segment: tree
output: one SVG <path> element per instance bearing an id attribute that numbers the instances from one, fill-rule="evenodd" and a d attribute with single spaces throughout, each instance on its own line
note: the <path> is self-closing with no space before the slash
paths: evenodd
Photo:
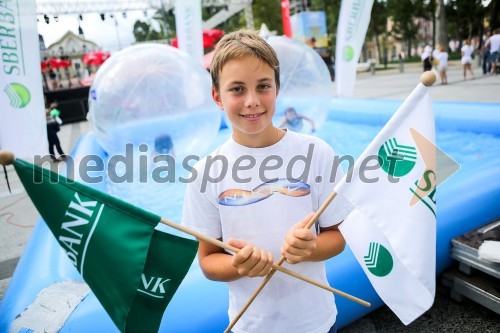
<path id="1" fill-rule="evenodd" d="M 449 0 L 445 7 L 446 12 L 445 14 L 448 19 L 448 31 L 451 36 L 461 41 L 474 36 L 482 35 L 483 29 L 483 23 L 486 16 L 487 10 L 482 4 L 482 0 Z"/>
<path id="2" fill-rule="evenodd" d="M 494 0 L 489 3 L 489 4 L 487 8 L 487 14 L 490 18 L 490 26 L 492 30 L 494 30 L 500 28 L 500 22 L 499 18 L 500 12 L 500 0 Z"/>
<path id="3" fill-rule="evenodd" d="M 151 27 L 149 23 L 139 20 L 138 20 L 134 23 L 133 32 L 136 42 L 142 41 L 146 41 Z"/>
<path id="4" fill-rule="evenodd" d="M 418 30 L 418 25 L 415 19 L 421 17 L 425 17 L 425 11 L 424 2 L 420 0 L 387 0 L 388 15 L 393 18 L 394 24 L 391 32 L 395 38 L 407 43 L 408 56 L 411 56 L 412 44 L 416 39 Z"/>
<path id="5" fill-rule="evenodd" d="M 278 35 L 283 35 L 283 27 L 281 13 L 281 4 L 280 0 L 255 0 L 252 5 L 252 8 L 254 16 L 254 20 L 256 29 L 259 29 L 263 22 L 265 23 L 271 31 L 276 30 Z"/>
<path id="6" fill-rule="evenodd" d="M 444 0 L 436 0 L 435 19 L 436 24 L 435 25 L 435 31 L 436 43 L 447 49 L 448 41 L 448 36 L 446 16 L 445 9 Z"/>
<path id="7" fill-rule="evenodd" d="M 159 25 L 159 31 L 153 28 L 153 21 L 147 22 L 138 20 L 134 23 L 133 32 L 136 42 L 151 41 L 158 40 L 162 40 L 166 38 L 164 29 L 162 25 Z M 154 23 L 154 24 L 158 24 L 158 22 Z"/>
<path id="8" fill-rule="evenodd" d="M 161 29 L 164 33 L 165 37 L 170 40 L 176 36 L 176 25 L 174 12 L 172 9 L 167 11 L 162 5 L 162 8 L 160 9 L 154 14 L 153 19 L 157 21 L 160 25 Z"/>
<path id="9" fill-rule="evenodd" d="M 379 54 L 379 62 L 382 63 L 383 61 L 383 55 L 381 51 L 379 39 L 380 35 L 386 33 L 387 25 L 387 5 L 386 1 L 382 0 L 375 0 L 373 4 L 371 15 L 370 23 L 368 28 L 365 41 L 374 38 L 375 40 L 378 56 Z"/>
<path id="10" fill-rule="evenodd" d="M 157 10 L 153 17 L 147 21 L 137 20 L 134 24 L 133 28 L 133 32 L 136 42 L 171 39 L 176 36 L 175 21 L 175 15 L 173 14 L 173 10 L 166 11 L 163 7 L 162 9 Z M 158 25 L 159 30 L 153 28 Z"/>

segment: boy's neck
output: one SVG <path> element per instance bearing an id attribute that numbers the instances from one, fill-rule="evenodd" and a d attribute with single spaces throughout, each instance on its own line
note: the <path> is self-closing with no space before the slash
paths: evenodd
<path id="1" fill-rule="evenodd" d="M 250 134 L 246 134 L 235 131 L 233 133 L 233 140 L 239 144 L 246 147 L 253 148 L 262 148 L 271 146 L 275 144 L 281 140 L 287 131 L 271 126 L 265 131 L 254 135 Z"/>

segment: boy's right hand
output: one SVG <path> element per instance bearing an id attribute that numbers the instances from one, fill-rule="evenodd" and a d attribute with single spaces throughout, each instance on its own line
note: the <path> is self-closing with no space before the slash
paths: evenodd
<path id="1" fill-rule="evenodd" d="M 268 275 L 271 271 L 274 260 L 271 253 L 263 250 L 248 242 L 238 239 L 230 238 L 226 243 L 241 250 L 232 257 L 232 264 L 237 270 L 239 275 L 251 277 L 264 276 Z"/>

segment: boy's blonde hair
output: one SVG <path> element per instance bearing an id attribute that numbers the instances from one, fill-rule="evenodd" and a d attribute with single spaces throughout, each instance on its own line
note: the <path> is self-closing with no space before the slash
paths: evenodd
<path id="1" fill-rule="evenodd" d="M 211 64 L 210 71 L 212 79 L 212 85 L 218 92 L 219 88 L 219 79 L 223 66 L 228 62 L 234 59 L 239 59 L 248 56 L 252 56 L 256 57 L 270 66 L 274 71 L 275 79 L 278 89 L 280 85 L 279 74 L 279 62 L 275 51 L 258 33 L 248 30 L 240 30 L 226 35 L 219 41 Z"/>

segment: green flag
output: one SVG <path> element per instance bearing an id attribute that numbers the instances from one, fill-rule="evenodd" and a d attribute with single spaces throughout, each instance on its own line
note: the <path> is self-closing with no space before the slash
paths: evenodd
<path id="1" fill-rule="evenodd" d="M 188 270 L 196 254 L 198 242 L 163 233 L 155 229 L 160 217 L 82 184 L 75 182 L 53 172 L 22 160 L 16 159 L 13 166 L 31 199 L 61 246 L 118 328 L 121 332 L 157 332 L 165 309 Z"/>

